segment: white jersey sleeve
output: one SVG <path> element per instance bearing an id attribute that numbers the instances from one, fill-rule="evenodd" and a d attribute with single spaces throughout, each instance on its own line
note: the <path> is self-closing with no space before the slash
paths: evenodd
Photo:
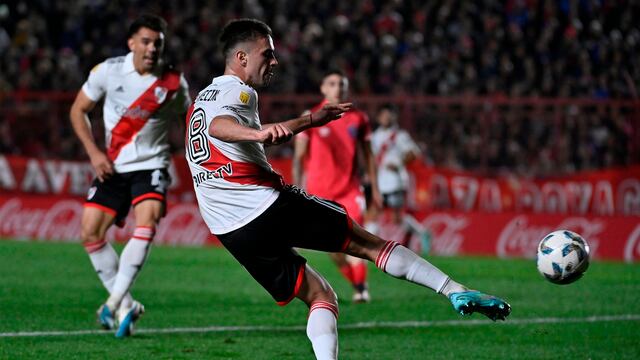
<path id="1" fill-rule="evenodd" d="M 108 66 L 103 62 L 93 67 L 86 81 L 82 86 L 82 90 L 88 98 L 95 102 L 99 101 L 106 93 L 108 76 Z"/>

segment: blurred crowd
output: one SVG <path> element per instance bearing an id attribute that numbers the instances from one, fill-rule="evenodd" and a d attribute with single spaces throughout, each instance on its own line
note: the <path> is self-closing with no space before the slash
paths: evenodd
<path id="1" fill-rule="evenodd" d="M 272 25 L 279 63 L 276 81 L 267 94 L 316 94 L 323 72 L 331 67 L 343 70 L 351 80 L 352 91 L 360 96 L 369 94 L 403 96 L 416 95 L 514 97 L 568 97 L 598 99 L 637 99 L 640 77 L 640 0 L 494 0 L 478 1 L 364 0 L 346 1 L 278 0 L 204 1 L 18 0 L 0 3 L 0 92 L 42 90 L 77 91 L 94 65 L 109 57 L 126 54 L 126 26 L 141 13 L 149 12 L 163 16 L 169 25 L 166 57 L 184 71 L 193 92 L 204 87 L 224 68 L 217 41 L 220 29 L 228 20 L 239 17 L 257 17 Z M 503 168 L 540 174 L 630 163 L 630 144 L 638 125 L 630 114 L 616 109 L 603 112 L 578 109 L 559 116 L 533 111 L 504 111 L 492 120 L 483 120 L 474 113 L 421 112 L 412 122 L 412 132 L 423 145 L 426 159 L 434 164 L 477 170 Z M 25 134 L 16 132 L 22 122 L 17 109 L 12 119 L 0 119 L 0 151 L 33 155 L 75 157 L 82 155 L 66 120 L 65 109 L 59 109 L 61 119 L 44 121 L 40 128 Z M 180 149 L 180 136 L 174 148 Z"/>
<path id="2" fill-rule="evenodd" d="M 91 67 L 106 58 L 126 53 L 126 27 L 136 16 L 145 11 L 160 14 L 168 21 L 170 31 L 167 49 L 172 60 L 184 70 L 194 89 L 202 88 L 224 67 L 217 44 L 218 31 L 230 19 L 240 17 L 258 17 L 272 26 L 280 63 L 279 80 L 273 91 L 291 93 L 314 92 L 325 68 L 340 68 L 349 73 L 356 93 L 415 93 L 444 95 L 467 94 L 499 94 L 521 96 L 573 96 L 605 98 L 636 97 L 640 78 L 640 3 L 636 0 L 490 0 L 482 1 L 440 0 L 436 1 L 398 0 L 315 1 L 311 0 L 173 1 L 39 0 L 18 0 L 0 4 L 0 90 L 31 89 L 75 90 L 80 86 Z"/>

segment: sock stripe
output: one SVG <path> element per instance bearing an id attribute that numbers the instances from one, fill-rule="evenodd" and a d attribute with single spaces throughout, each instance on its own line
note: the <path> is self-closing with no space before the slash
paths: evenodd
<path id="1" fill-rule="evenodd" d="M 311 306 L 309 312 L 310 316 L 311 312 L 317 309 L 325 309 L 331 311 L 337 319 L 339 314 L 337 306 L 331 303 L 324 301 L 315 301 L 317 302 L 313 302 Z"/>
<path id="2" fill-rule="evenodd" d="M 100 239 L 93 242 L 84 242 L 83 245 L 88 253 L 92 253 L 98 251 L 104 247 L 107 243 L 105 239 Z"/>
<path id="3" fill-rule="evenodd" d="M 383 264 L 382 265 L 383 270 L 386 271 L 386 267 L 389 260 L 391 254 L 395 249 L 395 248 L 399 246 L 400 244 L 394 242 L 394 243 L 389 249 L 386 256 Z"/>
<path id="4" fill-rule="evenodd" d="M 376 260 L 376 265 L 381 268 L 384 261 L 385 260 L 389 250 L 389 248 L 393 246 L 394 242 L 392 241 L 388 241 L 381 251 Z"/>
<path id="5" fill-rule="evenodd" d="M 134 230 L 132 238 L 147 241 L 152 241 L 153 238 L 155 234 L 155 228 L 146 226 L 139 226 L 134 229 Z"/>
<path id="6" fill-rule="evenodd" d="M 392 241 L 388 241 L 387 243 L 380 252 L 377 258 L 376 259 L 376 266 L 382 270 L 385 271 L 386 265 L 388 261 L 389 257 L 389 256 L 394 249 L 399 245 L 397 242 Z"/>

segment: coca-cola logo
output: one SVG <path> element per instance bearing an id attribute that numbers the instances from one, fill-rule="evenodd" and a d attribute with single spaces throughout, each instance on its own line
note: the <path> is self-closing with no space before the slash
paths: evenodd
<path id="1" fill-rule="evenodd" d="M 461 252 L 461 248 L 465 240 L 462 232 L 470 223 L 466 216 L 462 215 L 451 215 L 443 213 L 438 213 L 426 217 L 422 222 L 423 226 L 431 232 L 431 253 L 438 255 L 455 255 Z"/>
<path id="2" fill-rule="evenodd" d="M 55 203 L 50 208 L 31 208 L 24 206 L 23 201 L 18 198 L 12 198 L 0 206 L 0 219 L 2 219 L 0 227 L 0 232 L 3 236 L 7 236 L 16 238 L 39 239 L 65 240 L 69 241 L 79 237 L 80 229 L 80 222 L 82 210 L 82 202 L 74 200 L 62 200 Z"/>
<path id="3" fill-rule="evenodd" d="M 604 223 L 598 220 L 590 221 L 584 218 L 576 217 L 566 219 L 556 226 L 546 225 L 531 225 L 527 216 L 523 215 L 516 217 L 509 221 L 499 235 L 496 247 L 496 252 L 499 257 L 506 257 L 519 256 L 531 258 L 536 256 L 537 248 L 539 241 L 551 232 L 560 229 L 568 229 L 582 235 L 583 238 L 589 243 L 592 257 L 596 253 L 600 242 L 599 235 L 604 228 Z"/>
<path id="4" fill-rule="evenodd" d="M 11 198 L 0 204 L 0 236 L 12 238 L 66 241 L 79 241 L 83 206 L 83 201 L 74 199 L 60 199 L 50 198 L 46 200 L 38 200 L 37 204 L 18 198 Z M 212 243 L 214 239 L 209 230 L 201 219 L 197 205 L 190 203 L 170 206 L 170 211 L 161 221 L 154 239 L 155 243 L 174 245 L 187 245 L 200 246 Z M 114 226 L 109 230 L 106 237 L 110 240 L 126 241 L 130 238 L 135 226 L 135 219 L 130 211 L 125 228 L 118 228 Z"/>
<path id="5" fill-rule="evenodd" d="M 625 245 L 624 254 L 624 261 L 631 263 L 639 259 L 640 259 L 640 224 L 635 227 L 635 228 L 629 236 Z"/>

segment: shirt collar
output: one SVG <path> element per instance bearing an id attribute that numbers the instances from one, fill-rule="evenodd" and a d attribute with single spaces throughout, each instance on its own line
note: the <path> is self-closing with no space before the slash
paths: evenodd
<path id="1" fill-rule="evenodd" d="M 133 61 L 133 52 L 129 52 L 125 57 L 124 63 L 122 69 L 123 73 L 129 73 L 135 71 L 135 69 Z"/>

